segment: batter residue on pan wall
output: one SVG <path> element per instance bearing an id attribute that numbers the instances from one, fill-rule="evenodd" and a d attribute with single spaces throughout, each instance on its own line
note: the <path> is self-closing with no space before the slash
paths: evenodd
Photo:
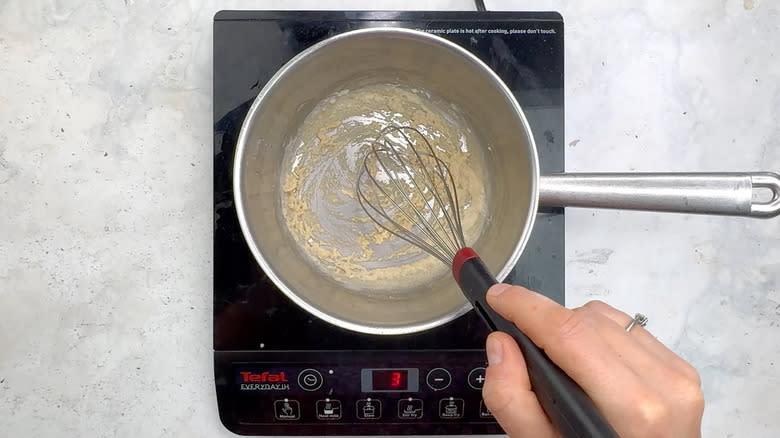
<path id="1" fill-rule="evenodd" d="M 468 244 L 473 244 L 481 233 L 488 209 L 485 163 L 472 132 L 454 107 L 421 90 L 402 88 L 394 84 L 380 84 L 337 92 L 320 102 L 308 116 L 286 150 L 281 181 L 283 212 L 287 226 L 301 250 L 312 262 L 327 274 L 350 287 L 370 291 L 411 288 L 445 275 L 450 269 L 435 258 L 376 226 L 360 207 L 355 194 L 357 171 L 370 143 L 382 129 L 390 125 L 412 126 L 420 130 L 435 148 L 438 156 L 449 165 L 455 181 L 460 202 L 464 233 Z"/>

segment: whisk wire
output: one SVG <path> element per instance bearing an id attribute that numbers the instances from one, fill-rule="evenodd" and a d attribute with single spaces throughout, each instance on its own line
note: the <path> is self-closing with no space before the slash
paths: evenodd
<path id="1" fill-rule="evenodd" d="M 453 176 L 447 164 L 436 156 L 434 149 L 426 137 L 417 128 L 392 126 L 382 131 L 377 139 L 371 140 L 370 149 L 358 171 L 356 192 L 360 206 L 377 225 L 404 240 L 423 249 L 446 264 L 450 264 L 458 250 L 466 246 L 462 228 L 459 204 Z M 404 130 L 408 131 L 420 138 L 416 142 Z M 419 196 L 420 208 L 414 203 L 415 195 Z M 426 147 L 426 151 L 419 151 L 417 147 Z"/>
<path id="2" fill-rule="evenodd" d="M 387 165 L 385 160 L 381 159 L 382 155 L 393 152 L 393 149 L 379 149 L 372 143 L 372 153 L 375 157 L 378 165 L 393 184 L 396 193 L 398 193 L 403 197 L 404 205 L 410 206 L 414 213 L 414 216 L 396 200 L 396 197 L 387 192 L 370 172 L 368 174 L 372 181 L 384 197 L 392 203 L 396 210 L 402 214 L 412 224 L 417 224 L 418 220 L 423 223 L 427 224 L 427 221 L 421 211 L 414 207 L 411 198 L 400 184 L 397 170 L 390 170 Z M 419 229 L 423 233 L 430 239 L 435 242 L 437 241 L 437 236 L 434 230 L 429 227 L 424 226 Z M 399 224 L 397 220 L 392 220 L 387 214 L 383 214 L 383 217 L 387 218 L 399 229 L 406 231 L 410 231 Z M 425 243 L 425 239 L 420 239 L 412 233 L 409 234 Z M 381 199 L 378 202 L 381 208 Z M 368 169 L 366 161 L 366 171 Z M 396 155 L 395 160 L 399 159 Z"/>
<path id="3" fill-rule="evenodd" d="M 385 197 L 391 200 L 400 211 L 409 219 L 412 218 L 398 206 L 376 180 L 374 176 L 369 172 L 367 163 L 364 163 L 365 168 L 358 180 L 357 192 L 360 205 L 366 213 L 377 225 L 396 236 L 423 249 L 443 262 L 448 264 L 447 254 L 440 251 L 437 247 L 430 244 L 425 240 L 410 232 L 390 217 L 384 209 L 370 202 L 361 187 L 360 182 L 363 175 L 367 175 Z M 436 240 L 430 236 L 427 236 L 433 241 Z M 374 215 L 375 212 L 381 219 Z"/>
<path id="4" fill-rule="evenodd" d="M 400 191 L 410 207 L 414 210 L 421 222 L 420 229 L 441 245 L 445 247 L 448 253 L 454 254 L 459 248 L 454 247 L 457 243 L 441 220 L 441 216 L 447 217 L 445 207 L 442 203 L 434 184 L 425 184 L 425 178 L 422 185 L 417 180 L 419 174 L 429 177 L 422 158 L 416 150 L 412 148 L 417 160 L 416 166 L 409 166 L 397 148 L 388 143 L 386 136 L 385 141 L 386 151 L 393 155 L 394 161 L 410 179 L 411 184 L 427 207 L 429 213 L 425 216 L 412 202 L 411 197 L 404 191 Z M 426 195 L 423 186 L 434 196 L 434 200 L 430 201 L 425 199 Z M 414 146 L 413 142 L 399 128 L 399 132 L 407 141 L 409 146 Z M 396 177 L 393 181 L 398 189 L 401 190 Z M 436 204 L 442 211 L 441 215 L 432 204 Z M 433 220 L 430 220 L 427 216 L 431 216 Z M 450 228 L 453 223 L 449 222 Z M 432 182 L 431 178 L 427 179 Z"/>
<path id="5" fill-rule="evenodd" d="M 444 203 L 438 189 L 437 184 L 433 183 L 429 185 L 435 199 L 444 214 L 443 215 L 448 224 L 449 229 L 445 228 L 441 223 L 437 214 L 437 221 L 445 234 L 453 245 L 453 256 L 461 248 L 465 246 L 465 240 L 462 233 L 462 227 L 460 221 L 460 211 L 452 175 L 447 165 L 442 161 L 436 157 L 434 149 L 428 140 L 418 129 L 408 127 L 422 139 L 428 150 L 428 154 L 432 157 L 434 161 L 435 173 L 439 178 L 446 192 L 449 203 Z M 418 160 L 419 166 L 426 178 L 432 182 L 434 181 L 423 161 L 421 155 L 414 146 L 415 144 L 404 132 L 402 127 L 399 132 L 406 140 Z M 453 218 L 446 214 L 447 206 L 449 205 Z M 447 185 L 445 174 L 449 177 L 451 185 Z"/>

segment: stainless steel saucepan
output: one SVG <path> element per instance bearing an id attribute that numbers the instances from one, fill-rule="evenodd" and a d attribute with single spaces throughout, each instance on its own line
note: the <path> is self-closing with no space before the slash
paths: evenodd
<path id="1" fill-rule="evenodd" d="M 476 131 L 489 171 L 490 216 L 481 237 L 471 245 L 499 280 L 505 278 L 516 263 L 529 238 L 539 205 L 630 209 L 772 218 L 780 213 L 780 177 L 773 173 L 641 174 L 561 174 L 540 176 L 534 137 L 520 105 L 497 75 L 470 52 L 444 39 L 422 32 L 393 28 L 371 28 L 339 34 L 310 47 L 285 64 L 260 92 L 250 109 L 241 129 L 234 164 L 234 184 L 235 202 L 242 231 L 256 261 L 283 293 L 311 314 L 349 330 L 385 335 L 417 332 L 443 324 L 467 312 L 471 307 L 447 274 L 427 286 L 401 292 L 393 288 L 367 291 L 347 288 L 309 263 L 298 250 L 283 220 L 280 186 L 284 148 L 315 105 L 328 95 L 357 83 L 401 83 L 415 88 L 427 90 L 462 109 Z M 770 194 L 760 202 L 753 202 L 754 192 L 760 188 Z"/>

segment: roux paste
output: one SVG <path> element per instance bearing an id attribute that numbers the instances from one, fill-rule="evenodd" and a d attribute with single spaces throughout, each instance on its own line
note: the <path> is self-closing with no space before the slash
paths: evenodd
<path id="1" fill-rule="evenodd" d="M 438 158 L 447 164 L 455 182 L 466 243 L 471 246 L 480 236 L 488 212 L 485 162 L 474 134 L 456 107 L 433 96 L 425 90 L 405 88 L 396 84 L 376 84 L 349 90 L 338 91 L 320 102 L 306 118 L 286 148 L 281 179 L 283 215 L 288 229 L 304 255 L 324 273 L 352 288 L 367 292 L 413 288 L 447 274 L 450 268 L 425 252 L 377 226 L 360 207 L 356 193 L 357 172 L 372 142 L 385 127 L 392 125 L 416 127 L 430 141 Z"/>

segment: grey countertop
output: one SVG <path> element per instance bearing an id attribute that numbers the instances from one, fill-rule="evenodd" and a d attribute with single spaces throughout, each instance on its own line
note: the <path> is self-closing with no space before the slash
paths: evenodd
<path id="1" fill-rule="evenodd" d="M 329 1 L 117 1 L 0 1 L 0 419 L 0 436 L 228 437 L 218 420 L 214 391 L 211 337 L 211 231 L 212 218 L 211 19 L 218 9 L 240 8 L 287 9 L 473 9 L 469 0 Z M 568 171 L 780 171 L 780 4 L 766 0 L 690 1 L 669 6 L 663 2 L 569 2 L 535 1 L 533 10 L 558 10 L 565 18 L 566 64 L 566 166 Z M 780 427 L 776 398 L 780 382 L 780 218 L 771 220 L 571 209 L 566 214 L 567 303 L 573 307 L 598 298 L 630 313 L 647 313 L 651 331 L 700 370 L 706 397 L 703 436 L 775 437 Z M 488 9 L 530 8 L 526 1 L 487 0 Z"/>

